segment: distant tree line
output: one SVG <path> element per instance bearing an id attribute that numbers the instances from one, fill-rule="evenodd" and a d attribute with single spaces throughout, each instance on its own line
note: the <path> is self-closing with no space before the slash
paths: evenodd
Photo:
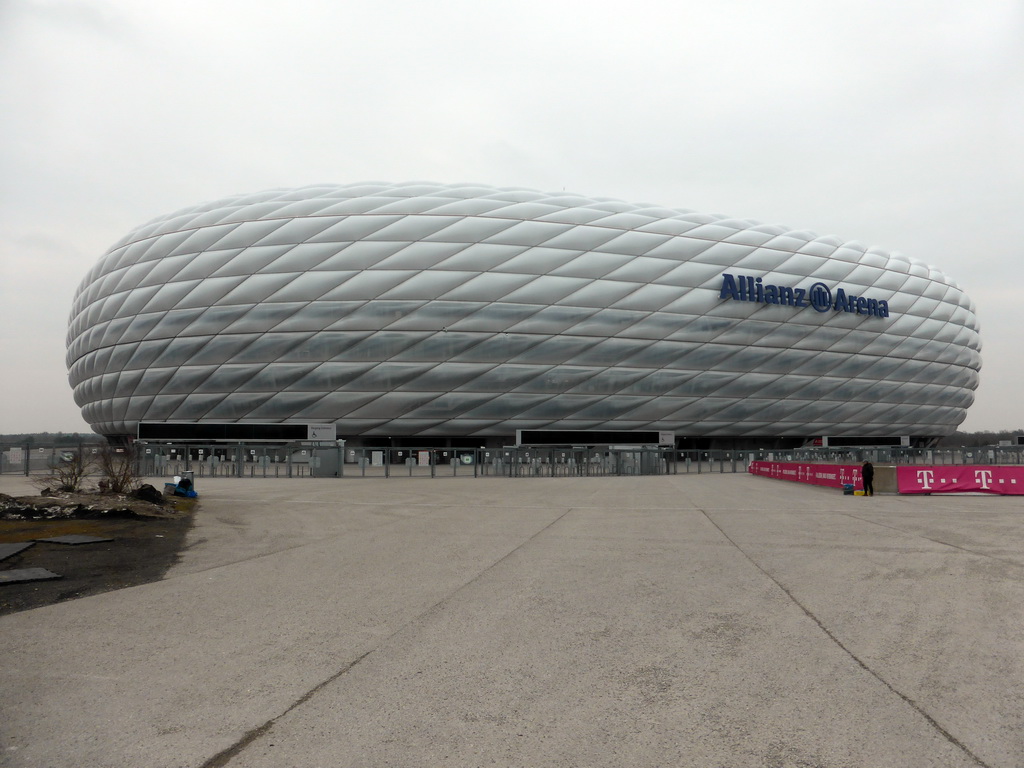
<path id="1" fill-rule="evenodd" d="M 1015 430 L 993 431 L 964 432 L 958 431 L 949 436 L 940 439 L 938 446 L 947 448 L 962 447 L 972 447 L 997 445 L 1002 441 L 1008 441 L 1012 444 L 1016 444 L 1018 435 L 1024 434 L 1024 428 Z"/>
<path id="2" fill-rule="evenodd" d="M 53 446 L 58 445 L 105 444 L 106 440 L 101 436 L 93 433 L 38 432 L 34 433 L 22 433 L 0 434 L 0 442 L 7 444 Z"/>

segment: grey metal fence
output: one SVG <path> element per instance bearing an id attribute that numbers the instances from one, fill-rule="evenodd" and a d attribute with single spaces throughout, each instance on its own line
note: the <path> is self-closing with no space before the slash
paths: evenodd
<path id="1" fill-rule="evenodd" d="M 272 446 L 261 444 L 135 444 L 130 448 L 111 449 L 132 452 L 139 476 L 166 479 L 192 471 L 196 478 L 213 477 L 286 478 L 317 477 L 362 478 L 463 477 L 586 477 L 746 472 L 751 461 L 762 460 L 851 464 L 869 460 L 877 464 L 991 464 L 1024 465 L 1024 446 L 991 446 L 979 448 L 941 449 L 880 448 L 839 450 L 831 449 L 805 449 L 769 451 L 679 450 L 660 448 L 599 447 L 593 448 L 508 447 L 499 449 L 425 448 L 345 448 L 341 443 L 296 443 Z M 0 445 L 0 474 L 45 475 L 63 461 L 77 455 L 89 460 L 105 449 L 102 445 L 86 444 L 76 446 Z"/>
<path id="2" fill-rule="evenodd" d="M 0 444 L 0 474 L 11 474 L 30 475 L 47 474 L 60 463 L 76 455 L 87 456 L 98 455 L 102 447 L 93 444 L 67 445 L 50 445 L 42 446 L 33 444 L 11 445 Z"/>
<path id="3" fill-rule="evenodd" d="M 668 474 L 681 472 L 676 451 L 651 449 L 628 450 L 624 449 L 604 450 L 533 448 L 488 449 L 430 448 L 371 448 L 347 449 L 340 446 L 297 443 L 285 446 L 271 447 L 244 444 L 233 447 L 184 445 L 137 445 L 140 473 L 149 476 L 174 476 L 190 470 L 198 477 L 341 477 L 356 478 L 471 477 L 539 477 Z"/>

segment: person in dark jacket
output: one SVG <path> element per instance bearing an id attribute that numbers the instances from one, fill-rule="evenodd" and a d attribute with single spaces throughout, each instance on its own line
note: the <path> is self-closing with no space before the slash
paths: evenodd
<path id="1" fill-rule="evenodd" d="M 869 496 L 873 496 L 873 483 L 874 469 L 872 464 L 870 461 L 866 461 L 862 467 L 862 474 L 864 494 Z"/>

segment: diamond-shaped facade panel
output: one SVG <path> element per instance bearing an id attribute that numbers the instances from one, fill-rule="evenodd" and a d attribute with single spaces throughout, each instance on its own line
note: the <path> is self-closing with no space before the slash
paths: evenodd
<path id="1" fill-rule="evenodd" d="M 696 437 L 944 435 L 963 421 L 978 383 L 981 344 L 973 305 L 957 285 L 936 269 L 897 253 L 745 220 L 533 190 L 419 183 L 316 186 L 233 197 L 185 209 L 147 223 L 116 244 L 85 277 L 76 294 L 69 322 L 67 359 L 71 384 L 86 421 L 101 435 L 134 435 L 139 421 L 336 422 L 338 436 L 510 438 L 516 429 L 658 430 Z"/>

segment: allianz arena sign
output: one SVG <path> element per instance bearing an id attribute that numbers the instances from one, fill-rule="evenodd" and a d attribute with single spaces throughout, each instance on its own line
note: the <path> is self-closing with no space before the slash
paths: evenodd
<path id="1" fill-rule="evenodd" d="M 719 298 L 799 308 L 811 308 L 818 312 L 842 312 L 886 318 L 890 317 L 889 302 L 848 293 L 842 288 L 837 288 L 834 293 L 824 282 L 816 282 L 808 288 L 804 288 L 764 283 L 761 277 L 723 273 Z"/>

